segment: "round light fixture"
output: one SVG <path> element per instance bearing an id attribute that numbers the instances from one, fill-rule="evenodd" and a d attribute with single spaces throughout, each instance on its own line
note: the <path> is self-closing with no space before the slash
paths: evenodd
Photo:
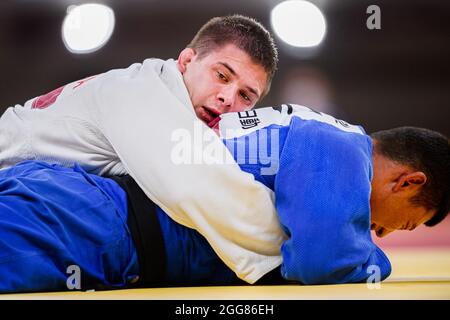
<path id="1" fill-rule="evenodd" d="M 313 47 L 318 45 L 323 41 L 326 31 L 326 21 L 324 16 L 320 9 L 309 1 L 292 0 L 282 2 L 273 8 L 271 15 L 271 24 L 276 34 L 285 42 L 294 47 Z"/>
<path id="2" fill-rule="evenodd" d="M 115 19 L 113 10 L 107 6 L 99 4 L 84 4 L 77 6 L 72 6 L 68 7 L 66 16 L 62 25 L 62 35 L 63 41 L 66 47 L 70 52 L 79 54 L 90 53 L 96 51 L 105 45 L 110 38 L 114 29 Z"/>

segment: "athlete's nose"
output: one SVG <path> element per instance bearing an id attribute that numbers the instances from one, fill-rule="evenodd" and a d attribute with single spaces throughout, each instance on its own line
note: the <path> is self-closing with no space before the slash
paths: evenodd
<path id="1" fill-rule="evenodd" d="M 218 99 L 221 106 L 228 109 L 233 107 L 235 102 L 236 92 L 234 88 L 230 86 L 231 87 L 223 88 L 217 95 L 217 99 Z"/>
<path id="2" fill-rule="evenodd" d="M 376 227 L 376 233 L 377 237 L 382 238 L 384 237 L 393 231 L 394 230 L 389 230 L 382 227 L 378 227 L 377 229 Z"/>

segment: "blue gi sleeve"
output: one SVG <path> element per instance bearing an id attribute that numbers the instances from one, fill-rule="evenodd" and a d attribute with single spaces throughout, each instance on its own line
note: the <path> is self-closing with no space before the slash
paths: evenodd
<path id="1" fill-rule="evenodd" d="M 383 280 L 389 276 L 391 268 L 388 258 L 372 241 L 370 231 L 370 198 L 372 171 L 371 140 L 367 135 L 356 133 L 346 132 L 328 124 L 317 121 L 304 121 L 294 116 L 283 150 L 280 155 L 280 167 L 275 182 L 276 205 L 280 220 L 288 235 L 288 240 L 284 242 L 281 249 L 283 260 L 281 271 L 284 278 L 307 284 L 331 284 L 361 282 L 366 281 L 371 276 L 379 276 L 377 280 Z"/>

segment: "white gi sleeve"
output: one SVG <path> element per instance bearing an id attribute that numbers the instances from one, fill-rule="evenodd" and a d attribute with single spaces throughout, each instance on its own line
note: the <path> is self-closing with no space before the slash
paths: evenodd
<path id="1" fill-rule="evenodd" d="M 196 118 L 194 113 L 187 109 L 160 78 L 161 66 L 156 60 L 148 62 L 133 73 L 107 78 L 100 82 L 97 89 L 95 115 L 98 125 L 117 153 L 128 173 L 133 177 L 149 198 L 163 209 L 175 221 L 200 232 L 209 242 L 220 258 L 243 280 L 253 283 L 265 274 L 281 264 L 280 247 L 285 238 L 273 204 L 273 194 L 268 188 L 254 179 L 252 175 L 241 171 L 231 155 L 218 137 L 213 134 L 208 137 L 207 145 L 209 150 L 221 150 L 209 154 L 214 163 L 178 164 L 173 160 L 174 145 L 173 137 L 181 133 L 195 140 L 196 128 L 212 132 L 209 128 Z"/>

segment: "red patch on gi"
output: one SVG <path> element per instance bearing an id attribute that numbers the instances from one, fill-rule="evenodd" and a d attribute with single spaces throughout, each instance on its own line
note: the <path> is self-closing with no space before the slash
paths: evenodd
<path id="1" fill-rule="evenodd" d="M 32 103 L 32 109 L 44 109 L 46 108 L 55 102 L 57 98 L 60 94 L 64 88 L 66 86 L 62 86 L 50 92 L 35 99 Z"/>
<path id="2" fill-rule="evenodd" d="M 44 109 L 54 103 L 65 87 L 66 86 L 62 86 L 50 92 L 35 99 L 32 103 L 31 109 Z M 87 81 L 96 77 L 96 75 L 77 81 L 77 85 L 72 88 L 74 89 L 78 87 Z"/>

